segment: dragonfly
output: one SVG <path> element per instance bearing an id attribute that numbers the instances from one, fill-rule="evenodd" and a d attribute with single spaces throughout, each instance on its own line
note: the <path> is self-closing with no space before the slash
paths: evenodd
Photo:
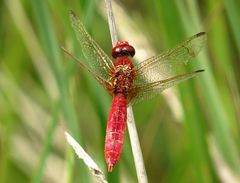
<path id="1" fill-rule="evenodd" d="M 124 138 L 124 134 L 126 130 L 127 112 L 127 107 L 143 100 L 152 98 L 164 90 L 177 84 L 196 76 L 205 70 L 201 69 L 186 73 L 186 64 L 188 64 L 190 59 L 195 58 L 203 47 L 207 37 L 205 32 L 201 32 L 189 38 L 174 48 L 160 54 L 147 59 L 137 64 L 132 61 L 135 51 L 134 47 L 130 45 L 127 41 L 119 41 L 112 49 L 112 58 L 109 57 L 89 34 L 78 16 L 72 11 L 69 12 L 72 26 L 75 31 L 78 40 L 83 54 L 88 61 L 88 66 L 64 48 L 63 51 L 73 58 L 82 68 L 90 73 L 105 89 L 112 97 L 112 101 L 108 117 L 105 141 L 105 160 L 108 167 L 108 171 L 112 172 L 121 155 Z"/>

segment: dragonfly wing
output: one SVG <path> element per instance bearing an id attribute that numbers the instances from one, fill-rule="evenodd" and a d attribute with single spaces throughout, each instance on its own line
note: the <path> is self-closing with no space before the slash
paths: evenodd
<path id="1" fill-rule="evenodd" d="M 178 84 L 179 83 L 183 81 L 193 77 L 204 71 L 205 70 L 198 70 L 189 73 L 175 76 L 167 79 L 149 83 L 144 85 L 138 85 L 134 87 L 137 87 L 133 90 L 136 91 L 134 95 L 133 93 L 132 100 L 131 98 L 129 102 L 131 106 L 132 105 L 146 99 L 150 99 L 158 94 L 164 90 Z"/>
<path id="2" fill-rule="evenodd" d="M 76 33 L 79 42 L 83 53 L 85 57 L 88 61 L 88 63 L 92 71 L 94 72 L 103 79 L 107 81 L 109 77 L 109 70 L 114 67 L 113 62 L 101 48 L 91 37 L 85 28 L 81 21 L 75 14 L 72 10 L 70 13 L 70 17 L 72 25 Z"/>
<path id="3" fill-rule="evenodd" d="M 162 53 L 162 54 L 152 57 L 140 63 L 136 66 L 137 78 L 136 76 L 135 84 L 140 84 L 146 82 L 153 82 L 161 80 L 165 80 L 165 79 L 170 77 L 174 74 L 179 74 L 186 70 L 186 65 L 190 59 L 195 57 L 200 51 L 204 45 L 206 41 L 206 34 L 205 32 L 201 32 L 191 37 L 173 49 L 170 50 Z"/>

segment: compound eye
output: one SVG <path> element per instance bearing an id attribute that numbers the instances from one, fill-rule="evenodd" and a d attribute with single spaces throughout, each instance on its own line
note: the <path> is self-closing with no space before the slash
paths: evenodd
<path id="1" fill-rule="evenodd" d="M 135 54 L 135 49 L 125 41 L 120 41 L 122 42 L 118 42 L 116 45 L 112 50 L 112 54 L 113 58 L 115 58 L 123 56 L 129 56 L 133 57 Z"/>
<path id="2" fill-rule="evenodd" d="M 126 47 L 125 45 L 122 49 L 122 52 L 128 54 L 126 55 L 130 55 L 132 58 L 135 54 L 135 50 L 132 46 L 128 45 Z"/>

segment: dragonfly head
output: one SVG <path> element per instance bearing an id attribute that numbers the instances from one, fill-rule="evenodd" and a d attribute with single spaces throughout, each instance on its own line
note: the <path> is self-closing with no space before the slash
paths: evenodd
<path id="1" fill-rule="evenodd" d="M 115 58 L 123 56 L 129 56 L 133 57 L 135 54 L 135 50 L 133 46 L 129 45 L 130 44 L 126 41 L 119 41 L 121 42 L 117 42 L 116 46 L 114 48 L 113 46 L 112 53 L 113 58 Z"/>

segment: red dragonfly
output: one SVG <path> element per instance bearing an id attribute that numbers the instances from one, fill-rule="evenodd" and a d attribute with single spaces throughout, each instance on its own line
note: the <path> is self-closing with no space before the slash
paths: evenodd
<path id="1" fill-rule="evenodd" d="M 93 39 L 89 34 L 78 17 L 71 10 L 70 15 L 71 22 L 75 31 L 83 53 L 85 57 L 88 61 L 89 67 L 85 66 L 80 60 L 75 57 L 65 49 L 63 48 L 64 51 L 77 61 L 79 65 L 93 75 L 112 97 L 112 102 L 108 118 L 105 142 L 105 159 L 108 167 L 108 171 L 111 172 L 119 159 L 122 149 L 126 127 L 127 113 L 127 107 L 145 99 L 148 99 L 158 94 L 165 89 L 173 86 L 197 75 L 204 70 L 198 70 L 188 73 L 181 73 L 190 59 L 196 56 L 202 48 L 206 39 L 206 32 L 201 32 L 191 37 L 173 49 L 167 51 L 136 64 L 133 63 L 131 59 L 135 53 L 135 49 L 126 41 L 119 41 L 112 49 L 112 55 L 113 59 L 109 58 L 105 52 L 101 48 Z"/>

